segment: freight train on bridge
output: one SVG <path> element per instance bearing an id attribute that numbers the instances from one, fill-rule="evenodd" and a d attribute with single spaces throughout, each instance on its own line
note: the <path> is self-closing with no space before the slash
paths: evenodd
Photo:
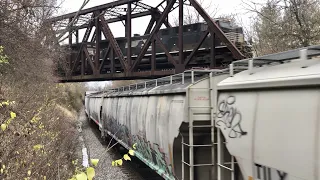
<path id="1" fill-rule="evenodd" d="M 202 36 L 208 32 L 208 25 L 205 23 L 193 23 L 195 24 L 183 25 L 183 47 L 184 57 L 189 57 L 192 53 L 194 48 L 198 48 L 198 51 L 192 55 L 193 57 L 192 62 L 188 63 L 185 68 L 189 69 L 197 67 L 200 68 L 205 68 L 210 67 L 212 59 L 210 54 L 212 45 L 214 42 L 215 50 L 215 58 L 216 62 L 215 66 L 219 68 L 226 68 L 234 59 L 232 54 L 225 44 L 220 39 L 215 38 L 213 42 L 209 34 L 203 41 L 199 48 L 197 46 Z M 158 37 L 162 42 L 162 44 L 156 43 L 155 53 L 156 69 L 159 70 L 172 70 L 175 68 L 169 59 L 168 54 L 170 54 L 174 61 L 178 61 L 179 55 L 179 50 L 178 43 L 179 39 L 178 35 L 179 31 L 179 27 L 170 27 L 168 28 L 160 29 L 158 33 Z M 244 37 L 243 28 L 233 24 L 233 22 L 229 19 L 215 19 L 215 22 L 229 40 L 247 57 L 252 57 L 251 46 L 246 42 Z M 107 40 L 101 40 L 100 47 L 101 51 L 99 57 L 101 68 L 101 74 L 111 74 L 112 70 L 111 65 L 114 66 L 115 73 L 123 73 L 124 70 L 118 57 L 108 57 L 107 55 L 111 50 L 109 46 L 110 42 Z M 131 51 L 132 53 L 131 58 L 134 63 L 150 34 L 141 35 L 136 34 L 131 39 Z M 146 53 L 137 68 L 138 71 L 149 71 L 151 67 L 152 49 L 152 45 L 150 45 Z M 115 39 L 125 59 L 127 59 L 128 46 L 127 37 L 119 37 Z M 85 42 L 91 62 L 94 63 L 95 57 L 95 51 L 96 47 L 95 43 Z M 73 43 L 70 47 L 73 52 L 72 55 L 72 59 L 76 58 L 78 52 L 77 51 L 83 43 Z M 94 73 L 90 68 L 90 64 L 87 60 L 83 66 L 86 71 L 85 75 Z M 81 74 L 81 65 L 73 72 L 75 76 Z M 115 58 L 115 64 L 112 64 L 112 58 Z M 61 69 L 60 72 L 64 72 Z"/>
<path id="2" fill-rule="evenodd" d="M 250 44 L 245 41 L 243 29 L 230 20 L 221 18 L 217 19 L 213 19 L 205 10 L 197 0 L 162 0 L 158 5 L 154 6 L 149 5 L 147 0 L 117 0 L 101 5 L 51 18 L 46 21 L 47 26 L 54 34 L 58 35 L 58 40 L 47 42 L 56 46 L 61 41 L 67 40 L 66 44 L 60 46 L 59 51 L 61 58 L 55 62 L 57 75 L 60 76 L 59 82 L 69 82 L 111 80 L 146 79 L 152 79 L 180 73 L 192 68 L 209 68 L 220 69 L 225 67 L 233 61 L 251 57 L 252 56 Z M 144 34 L 134 34 L 132 37 L 132 19 L 150 16 L 145 28 Z M 199 22 L 188 24 L 184 22 L 185 17 L 184 13 L 187 6 L 192 7 L 199 15 Z M 124 34 L 119 37 L 115 36 L 109 25 L 116 22 L 122 22 L 124 26 Z M 179 11 L 175 27 L 170 24 L 169 20 L 171 15 L 175 10 Z"/>
<path id="3" fill-rule="evenodd" d="M 136 143 L 136 156 L 165 179 L 202 180 L 216 179 L 221 180 L 318 180 L 320 176 L 320 138 L 320 71 L 320 45 L 286 52 L 232 62 L 227 70 L 190 70 L 183 73 L 95 93 L 87 94 L 85 98 L 85 110 L 89 120 L 98 124 L 102 137 L 111 136 L 127 149 Z"/>

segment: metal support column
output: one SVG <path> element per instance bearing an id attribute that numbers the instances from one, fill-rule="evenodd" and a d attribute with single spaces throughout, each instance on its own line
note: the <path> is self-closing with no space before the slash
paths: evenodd
<path id="1" fill-rule="evenodd" d="M 84 76 L 85 74 L 85 67 L 86 69 L 85 64 L 84 52 L 82 51 L 80 56 L 81 60 L 81 76 Z"/>
<path id="2" fill-rule="evenodd" d="M 115 58 L 114 51 L 111 47 L 110 52 L 110 66 L 111 64 L 110 70 L 111 74 L 114 74 L 116 72 L 115 69 Z"/>
<path id="3" fill-rule="evenodd" d="M 184 0 L 179 0 L 179 63 L 177 63 L 181 66 L 184 62 L 183 51 L 183 17 L 184 19 L 183 14 L 183 8 Z"/>
<path id="4" fill-rule="evenodd" d="M 72 31 L 73 30 L 69 30 L 69 37 L 68 35 L 69 43 L 69 49 L 72 53 L 72 43 L 73 39 L 72 34 L 73 36 Z M 70 77 L 72 74 L 72 68 L 71 70 L 72 66 L 72 54 L 71 52 L 68 58 L 69 58 L 69 67 L 68 65 L 70 73 L 69 71 Z M 69 18 L 69 23 L 71 23 L 72 19 L 73 18 Z M 73 63 L 75 63 L 74 61 Z"/>
<path id="5" fill-rule="evenodd" d="M 213 34 L 211 34 L 212 39 L 211 41 L 211 45 L 210 58 L 211 56 L 210 60 L 211 58 L 210 63 L 210 68 L 215 68 L 216 66 L 216 60 L 215 55 L 216 55 L 215 51 L 216 43 L 215 44 L 216 40 L 216 36 L 214 32 Z"/>
<path id="6" fill-rule="evenodd" d="M 100 19 L 97 17 L 101 14 L 100 13 L 99 11 L 94 12 L 96 13 L 95 16 L 96 16 L 95 23 L 95 28 L 96 26 L 95 33 L 96 35 L 95 42 L 96 40 L 95 47 L 96 45 L 95 50 L 96 50 L 94 62 L 96 62 L 93 64 L 95 64 L 94 68 L 95 68 L 97 73 L 96 75 L 100 74 L 100 72 L 98 71 L 100 67 L 100 50 L 101 36 L 101 32 Z"/>
<path id="7" fill-rule="evenodd" d="M 216 107 L 217 97 L 217 93 L 215 85 L 215 82 L 213 82 L 213 73 L 210 73 L 209 83 L 209 87 L 210 91 L 209 90 L 210 96 L 211 116 L 211 145 L 212 143 L 211 150 L 211 163 L 213 164 L 211 167 L 211 179 L 215 179 L 216 172 L 215 171 L 216 166 L 215 155 L 215 128 L 216 130 L 215 123 L 215 117 Z"/>
<path id="8" fill-rule="evenodd" d="M 153 76 L 155 69 L 156 71 L 156 41 L 154 38 L 152 41 L 152 49 L 151 64 L 151 73 Z"/>
<path id="9" fill-rule="evenodd" d="M 132 41 L 131 43 L 132 31 L 132 25 L 130 24 L 132 24 L 131 20 L 132 22 L 131 13 L 132 15 L 131 3 L 128 3 L 127 10 L 126 28 L 126 34 L 128 47 L 127 52 L 127 59 L 128 65 L 130 68 L 132 64 L 131 57 L 132 53 L 131 48 Z"/>
<path id="10" fill-rule="evenodd" d="M 179 2 L 179 25 L 178 29 L 179 29 L 178 37 L 178 41 L 179 57 L 176 68 L 176 73 L 179 73 L 184 72 L 185 68 L 184 61 L 184 53 L 183 48 L 184 50 L 183 41 L 183 18 L 184 20 L 183 13 L 183 8 L 184 0 L 178 0 Z"/>
<path id="11" fill-rule="evenodd" d="M 194 147 L 193 130 L 193 122 L 194 124 L 193 118 L 193 114 L 190 107 L 189 108 L 189 177 L 190 175 L 189 179 L 192 180 L 194 180 Z M 190 87 L 189 90 L 190 92 Z"/>
<path id="12" fill-rule="evenodd" d="M 76 42 L 78 45 L 79 41 L 79 30 L 76 30 L 76 36 L 75 34 L 76 38 Z"/>
<path id="13" fill-rule="evenodd" d="M 222 180 L 222 177 L 220 165 L 222 160 L 221 157 L 222 159 L 221 146 L 221 132 L 219 129 L 217 132 L 217 139 L 218 143 L 217 148 L 217 161 L 218 165 L 217 174 L 218 177 L 217 180 Z"/>

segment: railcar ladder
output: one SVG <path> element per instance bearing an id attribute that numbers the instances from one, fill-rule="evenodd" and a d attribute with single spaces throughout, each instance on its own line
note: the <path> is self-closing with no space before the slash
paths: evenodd
<path id="1" fill-rule="evenodd" d="M 228 177 L 225 177 L 225 174 L 221 171 L 224 169 L 228 171 L 230 171 L 230 180 L 235 180 L 235 160 L 234 156 L 230 155 L 231 162 L 224 162 L 224 157 L 225 159 L 224 152 L 224 148 L 226 143 L 227 142 L 223 141 L 222 135 L 223 137 L 221 130 L 219 129 L 217 129 L 217 142 L 218 140 L 217 147 L 217 168 L 217 180 L 224 180 Z M 229 166 L 231 167 L 228 167 Z"/>
<path id="2" fill-rule="evenodd" d="M 184 140 L 182 137 L 182 180 L 186 180 L 184 177 L 184 168 L 186 164 L 189 168 L 189 180 L 194 180 L 194 168 L 197 167 L 211 166 L 211 179 L 226 180 L 222 172 L 222 168 L 230 171 L 231 174 L 229 179 L 234 180 L 235 178 L 235 170 L 234 172 L 235 166 L 234 157 L 230 155 L 231 157 L 231 162 L 223 162 L 224 157 L 223 148 L 226 142 L 223 142 L 223 140 L 220 129 L 215 127 L 215 121 L 217 102 L 218 101 L 216 84 L 212 79 L 213 73 L 211 72 L 209 76 L 210 77 L 209 82 L 209 88 L 195 88 L 198 89 L 209 89 L 209 98 L 210 103 L 209 107 L 203 107 L 199 106 L 193 107 L 188 104 L 189 112 L 189 144 L 184 142 Z M 210 125 L 193 125 L 194 121 L 192 117 L 192 109 L 196 109 L 199 108 L 211 108 L 210 119 Z M 207 164 L 194 164 L 194 147 L 211 147 L 211 163 Z M 211 144 L 207 144 L 199 145 L 194 144 L 194 128 L 211 128 Z M 189 163 L 186 162 L 184 156 L 184 148 L 186 145 L 189 149 Z M 217 161 L 215 158 L 216 152 L 217 154 Z M 215 146 L 217 146 L 217 152 L 215 150 Z M 193 72 L 190 72 L 193 74 L 190 76 L 194 77 Z M 194 83 L 193 77 L 192 79 L 192 83 Z M 217 138 L 215 138 L 215 134 L 217 134 Z M 216 173 L 215 167 L 217 167 L 217 171 Z M 231 168 L 228 167 L 229 164 Z"/>
<path id="3" fill-rule="evenodd" d="M 194 168 L 197 167 L 211 166 L 212 167 L 211 171 L 214 172 L 215 161 L 214 156 L 215 152 L 215 148 L 214 146 L 218 144 L 215 141 L 214 135 L 216 130 L 214 122 L 213 113 L 214 113 L 212 97 L 213 93 L 212 77 L 213 73 L 210 73 L 209 88 L 195 88 L 199 90 L 199 89 L 208 90 L 209 92 L 210 105 L 207 107 L 198 106 L 194 107 L 189 106 L 189 144 L 185 143 L 182 138 L 182 180 L 186 180 L 184 177 L 184 168 L 186 164 L 189 168 L 189 180 L 194 180 Z M 193 114 L 192 113 L 192 109 L 196 109 L 198 108 L 208 108 L 211 110 L 210 115 L 210 125 L 194 125 L 194 119 L 192 118 Z M 194 148 L 196 147 L 211 147 L 211 163 L 207 164 L 194 164 Z M 194 144 L 194 129 L 197 128 L 211 128 L 211 143 L 209 144 L 198 145 Z M 184 146 L 187 146 L 189 149 L 189 163 L 185 162 L 184 153 Z M 192 71 L 190 76 L 194 77 L 193 71 Z M 194 79 L 192 77 L 192 83 L 194 83 Z"/>

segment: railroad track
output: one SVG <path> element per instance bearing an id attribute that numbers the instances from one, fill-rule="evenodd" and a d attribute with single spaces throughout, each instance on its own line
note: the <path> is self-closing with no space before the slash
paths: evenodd
<path id="1" fill-rule="evenodd" d="M 131 161 L 124 161 L 123 165 L 122 166 L 118 166 L 124 174 L 126 174 L 130 180 L 165 180 L 154 171 L 137 158 L 135 157 L 131 157 Z M 111 150 L 110 151 L 113 157 L 113 159 L 121 159 L 123 156 L 125 154 L 129 151 L 119 144 Z"/>
<path id="2" fill-rule="evenodd" d="M 126 172 L 130 173 L 130 180 L 131 180 L 131 175 L 133 175 L 132 178 L 132 180 L 165 180 L 160 176 L 153 170 L 147 166 L 141 161 L 137 158 L 136 157 L 132 157 L 132 161 L 127 161 L 124 163 L 123 170 Z M 118 155 L 120 155 L 120 159 L 124 154 L 125 152 L 121 151 L 123 152 L 118 152 Z"/>
<path id="3" fill-rule="evenodd" d="M 137 158 L 135 157 L 131 157 L 131 161 L 125 161 L 122 166 L 114 167 L 116 168 L 120 168 L 122 173 L 126 175 L 127 176 L 129 180 L 165 180 L 154 171 Z M 108 152 L 112 157 L 114 160 L 121 159 L 123 156 L 125 154 L 129 151 L 123 147 L 119 144 L 114 147 Z M 97 125 L 93 123 L 88 124 L 95 135 L 98 139 L 100 143 L 107 147 L 111 139 L 106 139 L 108 140 L 104 141 L 100 137 L 100 132 L 98 129 Z M 116 142 L 113 139 L 109 147 L 110 147 Z"/>

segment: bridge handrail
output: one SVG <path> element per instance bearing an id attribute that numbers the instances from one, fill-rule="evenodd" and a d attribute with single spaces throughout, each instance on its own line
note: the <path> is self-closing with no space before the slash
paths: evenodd
<path id="1" fill-rule="evenodd" d="M 306 47 L 288 51 L 272 54 L 258 57 L 240 60 L 232 62 L 229 66 L 230 77 L 234 76 L 234 72 L 237 71 L 249 70 L 250 75 L 251 74 L 254 67 L 266 65 L 268 65 L 272 63 L 279 63 L 281 64 L 285 62 L 289 62 L 292 60 L 296 60 L 298 59 L 303 60 L 307 60 L 307 59 L 312 57 L 319 56 L 320 54 L 320 46 L 308 46 L 310 47 Z M 240 64 L 246 64 L 248 65 L 240 66 L 242 65 Z M 271 57 L 275 57 L 277 59 L 275 59 Z M 236 66 L 238 64 L 239 64 L 241 65 Z"/>
<path id="2" fill-rule="evenodd" d="M 135 90 L 140 89 L 154 88 L 159 86 L 161 85 L 165 85 L 170 84 L 170 85 L 179 83 L 184 84 L 186 80 L 189 80 L 192 84 L 196 82 L 196 77 L 200 76 L 204 76 L 209 74 L 211 73 L 215 74 L 219 74 L 224 73 L 224 74 L 228 73 L 229 69 L 225 68 L 226 69 L 193 69 L 187 70 L 182 73 L 172 75 L 155 79 L 146 81 L 123 86 L 116 88 L 112 88 L 105 91 L 106 92 L 119 92 Z"/>
<path id="3" fill-rule="evenodd" d="M 258 57 L 240 60 L 232 62 L 229 66 L 229 68 L 223 69 L 193 69 L 187 70 L 182 73 L 177 74 L 159 78 L 147 81 L 132 84 L 116 88 L 112 88 L 105 91 L 106 92 L 118 92 L 129 91 L 139 89 L 144 89 L 158 87 L 159 85 L 170 84 L 175 84 L 179 83 L 184 84 L 186 79 L 189 79 L 192 84 L 195 83 L 195 78 L 198 76 L 202 76 L 207 75 L 211 73 L 215 76 L 220 74 L 224 74 L 229 73 L 230 77 L 234 76 L 235 72 L 240 72 L 248 69 L 250 74 L 254 67 L 268 65 L 271 63 L 281 63 L 295 59 L 307 60 L 308 57 L 319 56 L 320 54 L 320 46 L 311 46 L 307 47 L 289 51 L 267 55 Z M 248 65 L 241 66 L 241 64 L 246 64 Z M 272 59 L 273 56 L 276 59 Z"/>

